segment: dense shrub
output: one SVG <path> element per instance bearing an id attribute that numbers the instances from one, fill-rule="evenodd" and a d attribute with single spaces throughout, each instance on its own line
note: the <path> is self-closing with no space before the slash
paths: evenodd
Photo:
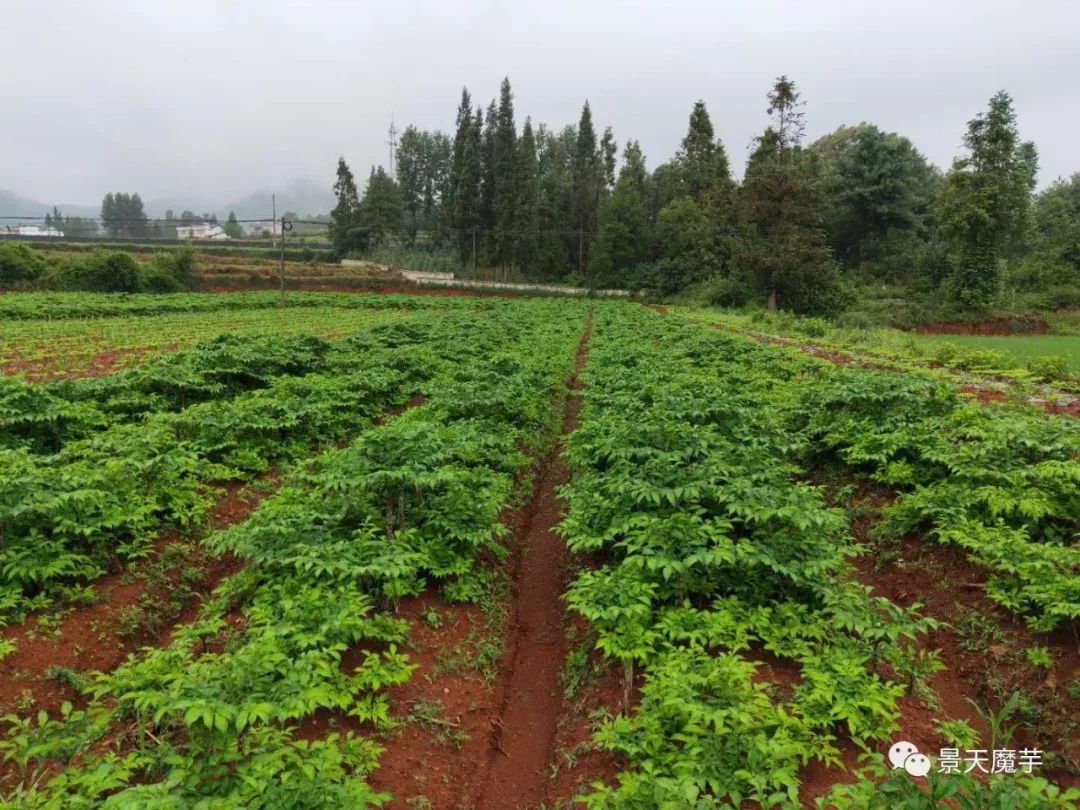
<path id="1" fill-rule="evenodd" d="M 166 293 L 179 292 L 184 289 L 176 277 L 154 262 L 140 268 L 138 289 L 142 292 L 153 293 Z"/>
<path id="2" fill-rule="evenodd" d="M 148 271 L 146 277 L 149 285 L 152 276 L 159 278 L 165 275 L 173 280 L 173 290 L 154 290 L 147 287 L 148 292 L 160 291 L 164 292 L 182 289 L 194 289 L 197 285 L 196 273 L 197 267 L 195 251 L 187 246 L 175 251 L 156 253 L 152 260 L 152 266 L 158 273 L 154 274 Z"/>
<path id="3" fill-rule="evenodd" d="M 1080 308 L 1080 286 L 1069 284 L 1063 284 L 1050 287 L 1045 292 L 1045 302 L 1046 308 L 1051 310 Z"/>
<path id="4" fill-rule="evenodd" d="M 1042 382 L 1053 383 L 1069 379 L 1071 375 L 1068 358 L 1064 356 L 1041 356 L 1030 363 L 1028 367 L 1032 374 Z"/>
<path id="5" fill-rule="evenodd" d="M 744 280 L 734 277 L 712 279 L 706 282 L 700 286 L 702 295 L 709 305 L 713 306 L 739 308 L 749 304 L 753 296 L 753 291 Z"/>
<path id="6" fill-rule="evenodd" d="M 37 279 L 41 276 L 47 265 L 45 259 L 36 251 L 21 242 L 4 242 L 0 247 L 0 283 L 4 283 Z"/>
<path id="7" fill-rule="evenodd" d="M 88 256 L 65 261 L 56 268 L 53 278 L 57 286 L 65 290 L 103 292 L 136 292 L 140 290 L 140 264 L 128 253 L 117 251 L 96 251 Z"/>

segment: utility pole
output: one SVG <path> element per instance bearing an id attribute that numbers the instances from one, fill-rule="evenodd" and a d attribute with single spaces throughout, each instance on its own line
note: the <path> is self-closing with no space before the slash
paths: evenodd
<path id="1" fill-rule="evenodd" d="M 279 281 L 279 307 L 284 307 L 286 302 L 285 291 L 285 238 L 286 232 L 292 230 L 292 223 L 286 220 L 283 215 L 280 222 L 281 231 L 280 250 Z"/>
<path id="2" fill-rule="evenodd" d="M 272 194 L 272 204 L 271 237 L 272 241 L 271 243 L 273 246 L 274 233 L 273 235 L 274 225 L 277 221 L 276 210 L 276 194 Z"/>

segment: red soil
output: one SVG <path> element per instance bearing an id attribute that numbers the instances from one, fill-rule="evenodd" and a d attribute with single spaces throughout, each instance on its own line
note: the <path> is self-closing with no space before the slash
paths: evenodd
<path id="1" fill-rule="evenodd" d="M 24 374 L 28 382 L 41 382 L 59 379 L 84 378 L 108 375 L 118 370 L 140 362 L 148 354 L 175 351 L 179 348 L 178 344 L 172 344 L 167 346 L 154 348 L 119 348 L 99 353 L 93 356 L 86 367 L 73 370 L 60 370 L 58 366 L 59 362 L 57 358 L 44 358 L 29 360 L 15 356 L 6 356 L 0 364 L 0 374 L 7 375 Z"/>
<path id="2" fill-rule="evenodd" d="M 1080 700 L 1069 698 L 1065 686 L 1080 673 L 1080 651 L 1073 636 L 1064 630 L 1048 636 L 1031 632 L 1019 619 L 996 606 L 984 593 L 987 571 L 969 560 L 963 551 L 911 536 L 901 543 L 896 558 L 879 564 L 871 553 L 856 560 L 858 580 L 872 587 L 873 592 L 907 608 L 918 602 L 920 612 L 945 624 L 920 642 L 920 649 L 939 650 L 946 669 L 930 677 L 927 682 L 941 700 L 941 710 L 936 712 L 915 695 L 907 694 L 900 701 L 899 729 L 891 739 L 913 742 L 919 750 L 936 755 L 941 748 L 951 745 L 934 728 L 940 720 L 966 720 L 979 734 L 979 747 L 991 747 L 989 727 L 969 701 L 997 710 L 1003 701 L 992 689 L 1023 692 L 1047 713 L 1045 723 L 1041 728 L 1021 728 L 1009 747 L 1035 746 L 1080 762 L 1080 740 L 1074 738 L 1070 719 L 1080 715 Z M 834 784 L 851 780 L 859 751 L 848 742 L 839 746 L 848 772 L 813 763 L 804 771 L 801 797 L 808 808 Z M 966 650 L 956 627 L 974 615 L 992 636 L 983 649 Z M 1051 650 L 1056 665 L 1049 671 L 1039 670 L 1027 661 L 1023 651 L 1033 646 L 1046 646 Z M 1080 778 L 1058 770 L 1044 769 L 1039 774 L 1065 786 L 1080 786 Z M 866 532 L 873 521 L 867 519 L 854 527 L 857 539 L 874 547 Z M 903 679 L 884 665 L 882 675 L 902 683 Z M 883 756 L 892 742 L 877 747 Z"/>
<path id="3" fill-rule="evenodd" d="M 59 667 L 80 671 L 110 671 L 123 662 L 130 653 L 144 646 L 166 646 L 172 634 L 173 626 L 191 621 L 199 609 L 199 600 L 191 600 L 167 626 L 154 634 L 144 629 L 130 635 L 124 633 L 119 618 L 125 612 L 140 609 L 140 599 L 146 594 L 165 602 L 162 590 L 148 588 L 146 582 L 131 575 L 149 563 L 132 563 L 128 571 L 106 575 L 92 583 L 96 599 L 93 604 L 77 606 L 64 613 L 55 630 L 45 632 L 38 616 L 4 629 L 0 637 L 16 642 L 16 650 L 0 661 L 0 712 L 15 711 L 17 704 L 27 705 L 32 699 L 32 709 L 54 712 L 65 699 L 79 706 L 85 700 L 73 687 L 45 675 L 50 668 Z M 210 528 L 218 529 L 241 522 L 249 516 L 263 496 L 244 489 L 239 483 L 230 483 L 209 516 Z M 222 579 L 239 570 L 243 562 L 229 555 L 211 560 L 200 555 L 186 562 L 201 568 L 202 578 L 190 587 L 198 593 L 209 593 Z M 155 543 L 152 561 L 179 539 L 177 533 L 168 533 Z"/>
<path id="4" fill-rule="evenodd" d="M 915 331 L 920 334 L 979 335 L 986 336 L 1005 336 L 1023 334 L 1041 334 L 1048 331 L 1048 325 L 1039 318 L 1038 320 L 1021 322 L 999 321 L 945 322 L 930 324 L 918 327 Z"/>
<path id="5" fill-rule="evenodd" d="M 568 557 L 563 541 L 552 531 L 563 515 L 556 488 L 570 479 L 557 447 L 537 465 L 530 503 L 503 516 L 502 520 L 511 530 L 511 597 L 504 616 L 486 617 L 477 606 L 443 604 L 431 593 L 402 604 L 401 614 L 414 619 L 409 637 L 410 660 L 419 666 L 407 684 L 389 690 L 395 716 L 404 722 L 403 730 L 381 743 L 386 749 L 371 780 L 374 788 L 394 794 L 390 808 L 412 808 L 422 797 L 434 808 L 496 808 L 500 810 L 541 804 L 550 789 L 548 780 L 563 699 L 559 677 L 567 646 L 563 628 L 562 594 Z M 568 396 L 563 419 L 564 433 L 575 428 L 579 400 Z M 587 330 L 578 351 L 577 369 L 584 363 Z M 497 663 L 490 658 L 499 645 L 503 647 Z M 493 561 L 492 568 L 508 569 Z M 350 727 L 345 719 L 338 727 Z"/>

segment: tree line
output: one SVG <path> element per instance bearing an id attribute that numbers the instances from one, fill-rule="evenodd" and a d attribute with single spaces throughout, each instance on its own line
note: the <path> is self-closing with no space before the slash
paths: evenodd
<path id="1" fill-rule="evenodd" d="M 738 182 L 703 101 L 692 105 L 685 137 L 674 157 L 650 170 L 637 140 L 618 145 L 610 126 L 598 132 L 587 100 L 576 124 L 555 130 L 526 118 L 518 129 L 510 80 L 503 79 L 498 97 L 483 108 L 463 89 L 452 136 L 409 126 L 401 136 L 394 174 L 373 166 L 362 196 L 345 158 L 338 160 L 330 234 L 339 254 L 361 254 L 383 245 L 453 251 L 463 268 L 494 268 L 499 276 L 649 289 L 662 296 L 698 288 L 716 303 L 739 305 L 758 299 L 767 306 L 811 313 L 835 312 L 848 304 L 867 283 L 892 284 L 965 310 L 983 310 L 999 304 L 1008 289 L 1052 289 L 1063 302 L 1080 304 L 1080 174 L 1034 194 L 1038 158 L 1035 145 L 1021 140 L 1012 99 L 1002 90 L 967 125 L 963 152 L 945 173 L 931 165 L 908 138 L 867 123 L 844 127 L 807 144 L 805 104 L 793 80 L 782 75 L 768 92 L 762 133 L 754 139 L 743 178 Z"/>

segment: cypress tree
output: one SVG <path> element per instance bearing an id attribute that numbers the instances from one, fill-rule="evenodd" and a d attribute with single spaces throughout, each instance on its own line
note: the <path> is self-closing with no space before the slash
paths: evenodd
<path id="1" fill-rule="evenodd" d="M 517 156 L 516 152 L 517 142 L 511 87 L 508 78 L 502 80 L 492 151 L 493 189 L 493 232 L 492 247 L 496 263 L 502 270 L 504 277 L 508 277 L 509 266 L 512 258 L 517 190 L 515 184 Z"/>
<path id="2" fill-rule="evenodd" d="M 495 195 L 496 179 L 494 153 L 498 120 L 498 111 L 493 99 L 487 109 L 481 141 L 481 190 L 480 229 L 483 234 L 483 240 L 486 257 L 492 253 L 491 237 L 495 220 Z"/>
<path id="3" fill-rule="evenodd" d="M 530 119 L 527 118 L 517 146 L 516 167 L 516 191 L 514 229 L 514 261 L 526 273 L 531 267 L 536 253 L 538 220 L 539 186 L 539 175 L 536 144 Z"/>
<path id="4" fill-rule="evenodd" d="M 340 256 L 352 250 L 365 248 L 365 240 L 359 220 L 360 212 L 360 201 L 353 174 L 342 156 L 338 161 L 335 185 L 333 189 L 337 202 L 330 214 L 329 234 L 336 253 Z"/>
<path id="5" fill-rule="evenodd" d="M 476 232 L 481 224 L 482 195 L 481 132 L 483 124 L 483 114 L 478 106 L 463 136 L 456 182 L 456 189 L 453 205 L 459 248 L 463 264 L 473 256 L 477 238 Z"/>
<path id="6" fill-rule="evenodd" d="M 942 231 L 951 243 L 949 290 L 956 302 L 971 310 L 985 309 L 993 304 L 1001 283 L 1001 262 L 1010 247 L 1021 241 L 1028 224 L 1031 194 L 1034 187 L 1037 159 L 1034 144 L 1020 142 L 1011 97 L 1001 90 L 991 98 L 987 112 L 970 121 L 963 141 L 970 155 L 956 160 L 946 178 L 939 206 Z"/>
<path id="7" fill-rule="evenodd" d="M 460 229 L 460 224 L 455 218 L 458 179 L 462 169 L 461 163 L 464 149 L 464 144 L 473 123 L 473 115 L 470 95 L 467 87 L 462 87 L 462 93 L 455 120 L 455 131 L 449 175 L 447 198 L 450 202 L 450 224 L 453 229 Z"/>
<path id="8" fill-rule="evenodd" d="M 574 207 L 574 227 L 578 231 L 577 262 L 579 273 L 583 274 L 586 266 L 588 247 L 594 227 L 602 174 L 601 162 L 597 147 L 597 141 L 589 104 L 587 100 L 583 107 L 577 130 L 577 134 L 572 164 Z"/>

